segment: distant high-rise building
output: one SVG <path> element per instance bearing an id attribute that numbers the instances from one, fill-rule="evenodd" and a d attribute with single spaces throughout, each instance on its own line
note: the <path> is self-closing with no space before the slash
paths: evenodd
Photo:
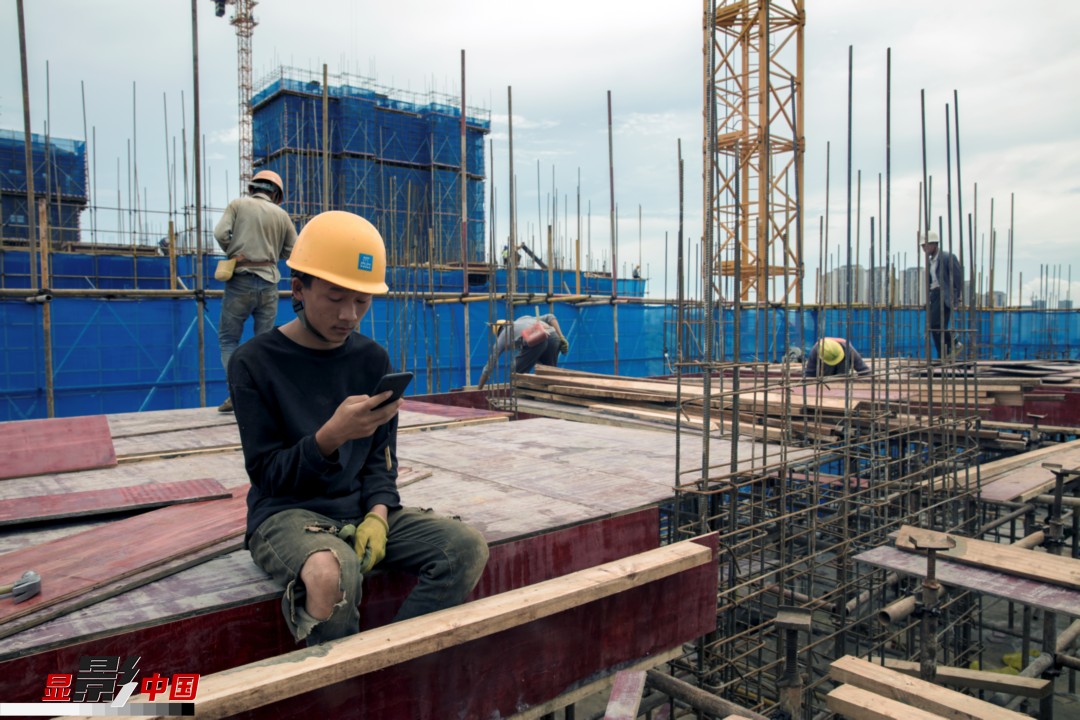
<path id="1" fill-rule="evenodd" d="M 899 304 L 908 306 L 925 304 L 925 273 L 921 268 L 913 267 L 903 270 L 900 274 Z"/>
<path id="2" fill-rule="evenodd" d="M 861 266 L 842 266 L 827 273 L 825 277 L 825 291 L 824 295 L 826 304 L 840 305 L 848 303 L 849 298 L 848 287 L 851 286 L 850 301 L 855 304 L 866 304 L 868 295 L 868 284 L 869 273 Z"/>

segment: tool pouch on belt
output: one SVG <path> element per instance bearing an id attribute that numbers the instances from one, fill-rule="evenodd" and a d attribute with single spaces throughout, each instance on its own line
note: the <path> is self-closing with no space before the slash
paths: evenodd
<path id="1" fill-rule="evenodd" d="M 227 282 L 232 278 L 237 262 L 237 258 L 231 258 L 218 261 L 214 274 L 214 278 L 221 282 Z"/>
<path id="2" fill-rule="evenodd" d="M 538 321 L 524 330 L 521 337 L 522 344 L 526 347 L 532 347 L 546 341 L 548 336 L 544 325 Z"/>

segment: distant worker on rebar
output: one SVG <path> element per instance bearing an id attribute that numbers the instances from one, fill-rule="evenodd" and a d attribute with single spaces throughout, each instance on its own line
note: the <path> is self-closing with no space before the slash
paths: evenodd
<path id="1" fill-rule="evenodd" d="M 484 387 L 494 370 L 498 358 L 505 352 L 515 347 L 517 351 L 514 369 L 515 373 L 528 373 L 538 364 L 557 367 L 558 355 L 569 353 L 569 344 L 553 314 L 547 314 L 540 316 L 524 316 L 512 322 L 508 320 L 499 320 L 491 327 L 497 335 L 491 357 L 483 369 L 478 384 L 479 390 Z"/>
<path id="2" fill-rule="evenodd" d="M 806 359 L 803 373 L 806 378 L 849 375 L 853 370 L 858 375 L 868 375 L 871 371 L 858 351 L 846 339 L 827 337 L 818 341 L 811 349 Z"/>
<path id="3" fill-rule="evenodd" d="M 939 249 L 938 233 L 931 232 L 928 234 L 920 233 L 922 248 L 927 257 L 927 272 L 929 289 L 927 326 L 939 359 L 950 359 L 958 356 L 963 344 L 955 341 L 949 327 L 953 310 L 962 305 L 963 285 L 962 268 L 954 254 Z"/>
<path id="4" fill-rule="evenodd" d="M 510 251 L 508 243 L 503 245 L 501 256 L 502 264 L 506 267 L 510 267 Z M 515 262 L 519 267 L 521 264 L 521 252 L 520 248 L 516 248 L 515 256 Z"/>
<path id="5" fill-rule="evenodd" d="M 239 344 L 247 318 L 254 315 L 254 335 L 265 333 L 275 326 L 279 298 L 278 285 L 280 278 L 277 260 L 289 258 L 297 238 L 296 228 L 288 213 L 280 207 L 284 192 L 282 180 L 276 172 L 263 169 L 253 177 L 248 186 L 249 195 L 231 201 L 214 229 L 214 237 L 228 258 L 219 264 L 215 277 L 225 283 L 218 329 L 218 336 L 222 362 L 227 372 L 230 359 Z M 230 412 L 234 409 L 230 396 L 218 408 L 219 412 Z"/>

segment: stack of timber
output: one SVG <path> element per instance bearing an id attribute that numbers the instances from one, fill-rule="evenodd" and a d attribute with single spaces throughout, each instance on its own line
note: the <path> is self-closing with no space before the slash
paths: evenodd
<path id="1" fill-rule="evenodd" d="M 743 377 L 741 372 L 737 389 L 734 377 L 714 377 L 710 386 L 709 429 L 717 435 L 731 435 L 737 415 L 740 435 L 773 442 L 833 443 L 850 436 L 851 429 L 891 433 L 921 431 L 943 440 L 966 438 L 993 449 L 1024 450 L 1028 440 L 1012 429 L 976 428 L 977 415 L 986 414 L 995 401 L 993 389 L 976 390 L 957 386 L 926 388 L 909 382 L 876 385 L 866 380 L 820 382 L 813 380 L 785 383 L 781 376 Z M 520 398 L 518 410 L 533 414 L 610 424 L 642 424 L 670 428 L 678 424 L 687 430 L 700 432 L 704 426 L 704 383 L 700 377 L 654 379 L 621 377 L 537 366 L 535 374 L 514 374 L 513 385 Z M 963 420 L 944 429 L 930 419 L 949 412 Z"/>
<path id="2" fill-rule="evenodd" d="M 969 720 L 1030 720 L 1030 716 L 1016 712 L 912 676 L 906 672 L 877 664 L 849 655 L 832 662 L 830 666 L 830 678 L 839 685 L 827 695 L 828 708 L 842 717 L 857 720 L 941 720 L 945 718 L 965 718 Z M 981 672 L 984 677 L 971 686 L 1015 692 L 1016 685 L 1026 690 L 1028 684 L 1017 681 L 1027 680 Z M 951 668 L 943 668 L 938 680 L 946 682 L 957 677 Z"/>

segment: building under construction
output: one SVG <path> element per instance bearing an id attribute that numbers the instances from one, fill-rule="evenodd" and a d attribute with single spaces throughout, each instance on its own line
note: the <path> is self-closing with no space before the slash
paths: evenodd
<path id="1" fill-rule="evenodd" d="M 198 692 L 151 711 L 226 717 L 550 718 L 1075 718 L 1080 585 L 1080 317 L 1064 300 L 1024 308 L 976 249 L 964 214 L 959 155 L 947 159 L 959 191 L 938 208 L 926 192 L 920 222 L 963 262 L 966 300 L 950 318 L 957 349 L 941 359 L 928 329 L 928 268 L 897 268 L 886 217 L 872 218 L 867 269 L 848 246 L 839 265 L 819 269 L 818 296 L 808 303 L 801 203 L 803 2 L 706 4 L 703 239 L 678 238 L 671 259 L 679 278 L 673 298 L 646 298 L 646 280 L 590 271 L 550 233 L 538 246 L 487 235 L 484 209 L 486 116 L 445 98 L 411 98 L 343 76 L 330 80 L 281 69 L 252 96 L 254 167 L 275 169 L 295 191 L 285 205 L 299 226 L 327 207 L 371 217 L 388 242 L 390 294 L 376 302 L 359 329 L 388 348 L 394 366 L 417 375 L 399 416 L 398 483 L 404 503 L 459 517 L 484 533 L 492 558 L 468 604 L 388 626 L 412 581 L 391 571 L 365 577 L 361 634 L 324 646 L 298 649 L 281 619 L 281 592 L 242 549 L 248 482 L 235 419 L 212 408 L 227 391 L 215 341 L 223 286 L 213 280 L 206 208 L 178 209 L 162 233 L 135 222 L 94 243 L 110 210 L 77 189 L 36 197 L 35 233 L 5 209 L 0 250 L 3 404 L 0 444 L 0 582 L 14 585 L 0 601 L 0 704 L 112 700 L 89 695 L 81 658 L 137 658 L 142 677 L 199 677 Z M 511 354 L 492 357 L 496 319 L 555 313 L 571 347 L 559 365 L 515 374 Z M 865 371 L 825 376 L 803 356 L 826 336 L 865 358 Z M 56 184 L 48 139 L 33 139 L 43 188 Z M 498 366 L 490 386 L 475 389 L 481 366 Z M 25 197 L 26 185 L 4 180 L 3 192 Z M 279 321 L 292 313 L 284 280 Z M 162 703 L 143 687 L 135 703 Z M 504 264 L 494 250 L 505 242 L 512 250 Z"/>

